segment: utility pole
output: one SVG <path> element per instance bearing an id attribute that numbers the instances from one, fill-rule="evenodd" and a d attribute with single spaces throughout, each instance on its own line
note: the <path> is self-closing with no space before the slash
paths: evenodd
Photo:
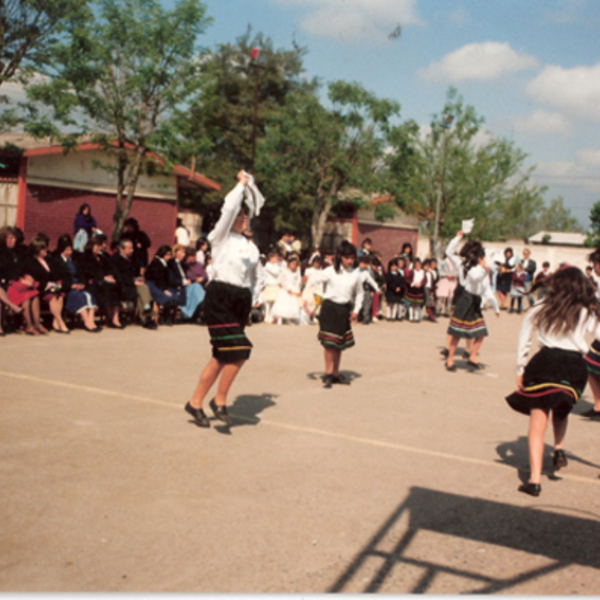
<path id="1" fill-rule="evenodd" d="M 260 49 L 254 47 L 251 51 L 252 60 L 251 65 L 254 69 L 255 78 L 254 95 L 254 106 L 253 125 L 251 141 L 252 148 L 250 165 L 248 171 L 253 174 L 255 161 L 256 147 L 257 123 L 258 117 L 258 108 L 259 76 L 259 69 L 264 68 L 258 64 L 257 60 L 260 50 Z"/>
<path id="2" fill-rule="evenodd" d="M 444 114 L 440 125 L 442 128 L 442 133 L 440 159 L 440 164 L 439 185 L 436 203 L 436 207 L 434 224 L 433 245 L 433 254 L 436 258 L 440 258 L 438 255 L 438 244 L 439 222 L 439 218 L 443 193 L 443 184 L 445 168 L 445 155 L 446 133 L 455 117 L 450 114 Z"/>

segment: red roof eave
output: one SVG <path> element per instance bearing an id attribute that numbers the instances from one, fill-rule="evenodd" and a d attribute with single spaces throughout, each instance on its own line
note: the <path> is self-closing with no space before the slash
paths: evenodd
<path id="1" fill-rule="evenodd" d="M 179 165 L 174 165 L 172 170 L 175 175 L 185 177 L 190 181 L 204 188 L 217 191 L 222 187 L 216 182 L 197 173 L 192 174 L 191 170 Z M 23 157 L 30 157 L 51 155 L 64 153 L 62 146 L 46 146 L 44 147 L 30 148 L 23 152 Z M 74 149 L 79 152 L 97 150 L 102 148 L 101 144 L 97 143 L 82 143 Z M 161 157 L 154 153 L 148 151 L 147 156 L 151 158 L 161 165 L 165 162 Z M 130 150 L 134 150 L 135 146 L 131 144 L 125 144 L 126 149 Z M 118 142 L 110 142 L 110 146 L 117 147 Z"/>

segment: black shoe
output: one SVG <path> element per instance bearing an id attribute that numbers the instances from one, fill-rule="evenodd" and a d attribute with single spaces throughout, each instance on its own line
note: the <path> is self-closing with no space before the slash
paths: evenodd
<path id="1" fill-rule="evenodd" d="M 95 327 L 94 329 L 90 329 L 85 326 L 83 328 L 86 332 L 95 333 L 99 333 L 101 332 L 101 328 L 99 327 Z"/>
<path id="2" fill-rule="evenodd" d="M 597 411 L 593 408 L 589 410 L 581 414 L 584 416 L 591 418 L 598 417 L 600 417 L 600 411 Z"/>
<path id="3" fill-rule="evenodd" d="M 119 329 L 120 330 L 125 329 L 125 327 L 123 324 L 117 325 L 111 322 L 110 321 L 107 325 L 107 328 L 115 329 Z"/>
<path id="4" fill-rule="evenodd" d="M 518 491 L 528 494 L 532 496 L 539 496 L 541 492 L 541 485 L 527 482 L 518 487 Z"/>
<path id="5" fill-rule="evenodd" d="M 231 424 L 231 420 L 228 414 L 227 408 L 225 405 L 221 406 L 217 405 L 216 404 L 213 398 L 209 403 L 209 405 L 214 414 L 216 418 L 228 424 Z"/>
<path id="6" fill-rule="evenodd" d="M 347 378 L 342 375 L 340 375 L 336 377 L 335 376 L 331 376 L 331 380 L 332 384 L 337 384 L 350 385 L 351 381 Z"/>
<path id="7" fill-rule="evenodd" d="M 564 450 L 554 450 L 553 457 L 553 464 L 556 470 L 568 466 L 568 461 Z"/>
<path id="8" fill-rule="evenodd" d="M 329 374 L 325 374 L 323 378 L 323 387 L 328 389 L 332 387 L 333 381 L 333 376 Z"/>
<path id="9" fill-rule="evenodd" d="M 189 402 L 184 407 L 185 411 L 189 413 L 194 419 L 197 425 L 201 427 L 210 428 L 210 421 L 205 413 L 202 408 L 199 409 L 193 408 Z"/>
<path id="10" fill-rule="evenodd" d="M 456 372 L 457 368 L 455 364 L 449 366 L 446 364 L 445 363 L 445 367 L 447 371 L 452 372 Z"/>
<path id="11" fill-rule="evenodd" d="M 151 320 L 148 320 L 142 325 L 144 329 L 145 328 L 150 330 L 154 330 L 158 329 L 158 328 L 155 322 Z"/>

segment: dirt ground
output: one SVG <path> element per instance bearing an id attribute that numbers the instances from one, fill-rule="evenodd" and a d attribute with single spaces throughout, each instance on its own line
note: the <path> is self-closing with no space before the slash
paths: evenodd
<path id="1" fill-rule="evenodd" d="M 591 406 L 588 390 L 571 416 L 567 438 L 568 467 L 553 475 L 551 467 L 551 433 L 547 434 L 547 467 L 539 499 L 516 492 L 527 465 L 527 419 L 509 409 L 503 398 L 514 389 L 516 343 L 521 317 L 504 313 L 499 320 L 486 311 L 490 334 L 479 355 L 486 369 L 470 374 L 461 358 L 457 373 L 445 372 L 440 355 L 448 320 L 421 324 L 381 322 L 355 328 L 357 345 L 343 354 L 342 370 L 352 378 L 352 385 L 322 389 L 323 360 L 315 326 L 253 326 L 248 333 L 256 349 L 234 384 L 230 400 L 233 424 L 229 429 L 213 420 L 211 430 L 197 428 L 183 410 L 209 353 L 207 328 L 189 325 L 162 327 L 156 333 L 137 327 L 91 335 L 82 331 L 36 338 L 11 335 L 0 340 L 0 474 L 0 590 L 23 592 L 179 592 L 320 593 L 333 592 L 429 593 L 600 594 L 600 423 L 580 415 Z"/>

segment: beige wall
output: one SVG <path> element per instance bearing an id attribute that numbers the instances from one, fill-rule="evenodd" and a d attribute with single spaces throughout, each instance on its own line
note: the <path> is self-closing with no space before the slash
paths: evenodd
<path id="1" fill-rule="evenodd" d="M 101 193 L 115 193 L 117 177 L 115 173 L 94 166 L 96 162 L 106 165 L 115 165 L 116 161 L 113 156 L 109 156 L 101 150 L 93 151 L 70 152 L 66 155 L 58 154 L 30 157 L 28 161 L 27 178 L 28 183 L 42 185 L 90 190 Z M 165 176 L 159 175 L 150 177 L 142 173 L 136 191 L 136 195 L 151 198 L 173 200 L 177 199 L 177 185 L 175 176 Z"/>
<path id="2" fill-rule="evenodd" d="M 523 249 L 527 247 L 531 252 L 531 258 L 535 260 L 539 271 L 541 266 L 544 261 L 550 262 L 552 272 L 556 269 L 560 263 L 565 262 L 583 269 L 588 265 L 587 257 L 593 249 L 582 247 L 524 244 L 522 240 L 509 240 L 504 242 L 484 242 L 487 257 L 497 252 L 501 255 L 506 247 L 511 247 L 515 255 L 521 257 Z M 418 245 L 418 255 L 421 257 L 428 257 L 430 253 L 429 250 L 429 241 L 427 237 L 420 237 Z"/>

